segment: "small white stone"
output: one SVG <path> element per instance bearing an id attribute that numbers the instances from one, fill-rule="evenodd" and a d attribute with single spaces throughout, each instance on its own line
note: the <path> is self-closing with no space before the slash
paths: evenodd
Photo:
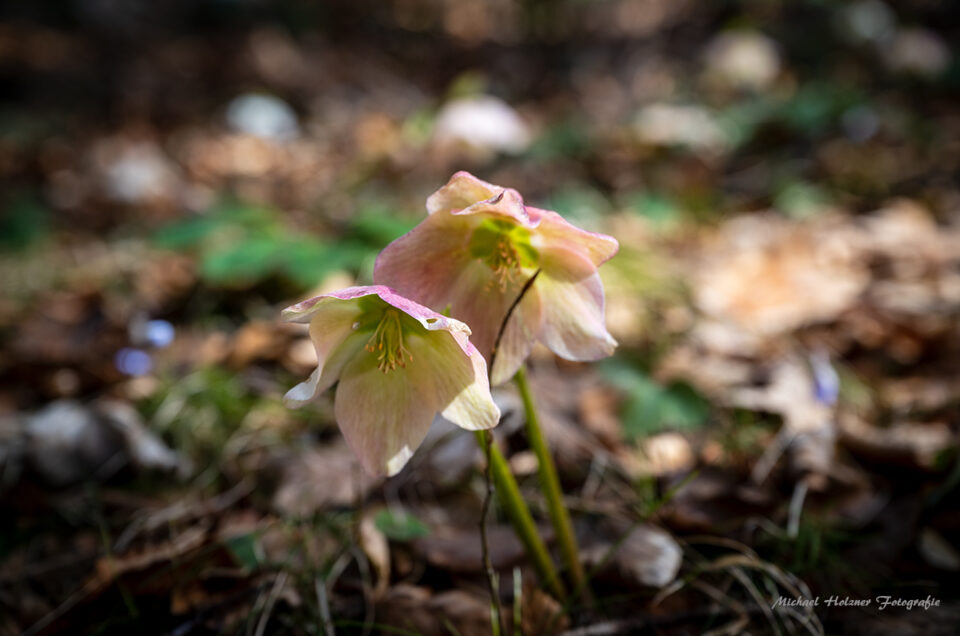
<path id="1" fill-rule="evenodd" d="M 260 94 L 244 94 L 233 99 L 228 106 L 226 116 L 228 125 L 235 131 L 258 137 L 268 141 L 279 142 L 292 140 L 299 135 L 299 126 L 296 114 L 287 103 L 276 97 Z"/>

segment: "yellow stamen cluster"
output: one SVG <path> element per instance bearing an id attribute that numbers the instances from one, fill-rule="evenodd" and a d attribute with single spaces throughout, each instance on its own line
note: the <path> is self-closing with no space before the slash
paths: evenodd
<path id="1" fill-rule="evenodd" d="M 490 268 L 492 275 L 486 286 L 486 291 L 492 291 L 495 287 L 502 294 L 512 287 L 516 287 L 520 280 L 524 278 L 523 271 L 534 269 L 539 261 L 536 249 L 530 243 L 531 235 L 529 230 L 519 226 L 511 220 L 501 219 L 486 219 L 481 222 L 471 235 L 469 249 L 471 255 Z"/>
<path id="2" fill-rule="evenodd" d="M 395 309 L 387 309 L 384 313 L 373 334 L 365 346 L 366 351 L 377 354 L 378 367 L 383 373 L 387 373 L 399 367 L 405 368 L 407 363 L 413 360 L 412 354 L 403 346 L 403 331 L 399 312 Z"/>
<path id="3" fill-rule="evenodd" d="M 500 292 L 504 292 L 513 283 L 519 279 L 518 273 L 520 269 L 520 263 L 517 251 L 509 237 L 501 236 L 498 241 L 495 248 L 486 261 L 493 272 L 493 278 L 488 285 L 495 282 L 499 288 Z"/>

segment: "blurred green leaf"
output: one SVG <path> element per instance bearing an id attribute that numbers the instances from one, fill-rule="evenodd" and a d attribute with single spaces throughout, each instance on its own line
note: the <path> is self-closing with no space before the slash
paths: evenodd
<path id="1" fill-rule="evenodd" d="M 610 208 L 610 204 L 607 198 L 597 190 L 581 184 L 573 184 L 562 188 L 549 198 L 545 207 L 557 211 L 566 218 L 579 221 L 594 221 L 600 216 L 608 212 Z"/>
<path id="2" fill-rule="evenodd" d="M 253 284 L 273 274 L 283 275 L 298 286 L 308 288 L 317 284 L 329 273 L 338 269 L 360 270 L 386 244 L 409 229 L 413 224 L 385 213 L 371 213 L 361 216 L 350 226 L 344 239 L 334 244 L 314 237 L 301 235 L 284 225 L 280 214 L 272 209 L 226 202 L 204 216 L 190 219 L 167 226 L 154 235 L 155 244 L 170 249 L 195 250 L 200 260 L 200 273 L 208 283 L 218 285 Z"/>
<path id="3" fill-rule="evenodd" d="M 664 386 L 654 381 L 644 372 L 622 361 L 613 360 L 601 365 L 603 374 L 625 394 L 625 401 L 621 415 L 625 434 L 630 439 L 637 439 L 666 430 L 686 430 L 699 428 L 704 425 L 709 414 L 709 404 L 695 389 L 684 383 L 677 382 Z"/>
<path id="4" fill-rule="evenodd" d="M 282 253 L 283 244 L 270 236 L 263 238 L 250 238 L 207 253 L 201 261 L 201 274 L 207 280 L 216 283 L 230 283 L 254 281 L 270 273 L 277 264 Z"/>
<path id="5" fill-rule="evenodd" d="M 351 225 L 351 232 L 361 239 L 370 243 L 379 250 L 397 238 L 407 233 L 417 225 L 418 221 L 399 217 L 386 209 L 375 209 L 365 210 L 354 219 Z"/>
<path id="6" fill-rule="evenodd" d="M 425 145 L 430 139 L 433 133 L 435 122 L 436 113 L 432 110 L 426 109 L 421 109 L 411 114 L 404 122 L 402 126 L 402 135 L 405 140 L 414 145 L 419 146 Z"/>
<path id="7" fill-rule="evenodd" d="M 409 541 L 413 539 L 429 535 L 430 531 L 429 526 L 412 514 L 405 512 L 397 512 L 387 509 L 383 509 L 377 513 L 374 519 L 375 526 L 388 538 L 397 541 Z"/>
<path id="8" fill-rule="evenodd" d="M 339 269 L 359 269 L 363 263 L 376 250 L 359 242 L 350 240 L 335 244 L 328 244 L 315 239 L 306 238 L 293 240 L 286 243 L 279 257 L 281 270 L 294 282 L 306 288 L 316 285 L 328 274 Z"/>
<path id="9" fill-rule="evenodd" d="M 759 128 L 774 116 L 778 108 L 778 103 L 767 96 L 756 96 L 736 103 L 723 110 L 719 115 L 719 122 L 733 146 L 738 147 L 751 141 Z"/>
<path id="10" fill-rule="evenodd" d="M 554 125 L 536 138 L 528 152 L 528 156 L 541 161 L 558 158 L 568 159 L 585 156 L 593 149 L 594 145 L 587 132 L 588 127 L 581 122 L 571 120 Z"/>
<path id="11" fill-rule="evenodd" d="M 790 217 L 801 219 L 810 217 L 827 208 L 832 200 L 824 189 L 814 184 L 801 181 L 791 181 L 781 188 L 774 198 L 774 206 Z"/>
<path id="12" fill-rule="evenodd" d="M 662 227 L 670 225 L 679 221 L 682 215 L 682 209 L 669 198 L 661 195 L 648 193 L 635 193 L 628 197 L 627 207 L 639 215 L 647 219 L 657 227 Z"/>
<path id="13" fill-rule="evenodd" d="M 47 210 L 31 198 L 17 197 L 6 207 L 0 213 L 0 248 L 22 249 L 42 237 L 48 230 L 49 218 Z"/>
<path id="14" fill-rule="evenodd" d="M 260 560 L 258 556 L 260 550 L 257 536 L 253 533 L 229 537 L 226 541 L 226 545 L 232 556 L 242 567 L 248 571 L 254 571 L 258 569 L 260 565 Z"/>
<path id="15" fill-rule="evenodd" d="M 226 231 L 237 232 L 256 232 L 265 231 L 279 226 L 279 220 L 273 212 L 265 208 L 229 202 L 216 206 L 205 214 L 180 221 L 161 228 L 154 234 L 153 241 L 160 247 L 170 249 L 184 249 L 196 246 L 206 240 L 215 238 L 217 233 Z"/>
<path id="16" fill-rule="evenodd" d="M 799 132 L 816 133 L 831 125 L 846 110 L 863 100 L 849 87 L 828 83 L 811 83 L 802 84 L 794 96 L 783 104 L 779 113 L 780 118 Z"/>
<path id="17" fill-rule="evenodd" d="M 158 247 L 170 249 L 181 249 L 190 247 L 197 244 L 223 225 L 223 219 L 212 217 L 198 217 L 162 228 L 154 236 L 154 242 Z"/>
<path id="18" fill-rule="evenodd" d="M 163 378 L 161 386 L 154 394 L 140 402 L 139 408 L 154 429 L 170 442 L 172 447 L 189 457 L 199 466 L 214 466 L 225 449 L 228 439 L 242 426 L 242 422 L 261 400 L 244 384 L 242 376 L 229 369 L 217 367 L 206 367 L 197 370 L 184 377 L 173 375 Z"/>

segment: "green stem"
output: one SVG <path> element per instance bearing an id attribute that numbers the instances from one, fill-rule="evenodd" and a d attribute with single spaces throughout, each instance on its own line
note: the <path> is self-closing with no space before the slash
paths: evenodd
<path id="1" fill-rule="evenodd" d="M 513 525 L 514 529 L 524 546 L 545 586 L 557 598 L 563 601 L 566 597 L 566 591 L 543 542 L 539 535 L 531 514 L 521 494 L 517 483 L 506 460 L 495 443 L 491 443 L 489 447 L 490 468 L 496 489 L 497 496 Z M 481 447 L 485 449 L 484 431 L 476 431 L 476 438 Z"/>
<path id="2" fill-rule="evenodd" d="M 578 548 L 569 515 L 565 505 L 554 462 L 543 436 L 524 366 L 521 366 L 514 377 L 523 402 L 526 416 L 526 427 L 529 443 L 538 460 L 541 487 L 546 500 L 550 517 L 556 533 L 564 563 L 569 573 L 571 581 L 575 589 L 585 589 L 585 576 L 580 562 Z"/>

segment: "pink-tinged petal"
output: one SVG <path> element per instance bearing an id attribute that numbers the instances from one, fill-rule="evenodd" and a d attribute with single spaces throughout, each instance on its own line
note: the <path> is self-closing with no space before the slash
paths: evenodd
<path id="1" fill-rule="evenodd" d="M 482 180 L 465 171 L 459 171 L 453 175 L 445 185 L 428 197 L 426 207 L 429 215 L 442 211 L 446 212 L 464 209 L 477 202 L 489 199 L 498 195 L 504 188 Z"/>
<path id="2" fill-rule="evenodd" d="M 533 343 L 539 339 L 543 323 L 543 311 L 539 293 L 536 289 L 538 283 L 536 282 L 513 311 L 498 347 L 491 374 L 491 383 L 496 386 L 510 380 L 530 354 Z"/>
<path id="3" fill-rule="evenodd" d="M 618 252 L 619 245 L 616 239 L 610 236 L 581 229 L 571 224 L 556 212 L 535 208 L 527 206 L 527 210 L 532 224 L 536 224 L 535 246 L 539 249 L 556 247 L 586 254 L 594 266 L 598 266 L 610 259 Z"/>
<path id="4" fill-rule="evenodd" d="M 495 185 L 482 180 L 465 171 L 460 171 L 453 175 L 447 184 L 438 190 L 427 199 L 427 212 L 432 216 L 438 213 L 451 213 L 455 215 L 469 215 L 485 213 L 509 218 L 526 225 L 529 221 L 521 196 L 516 190 Z"/>
<path id="5" fill-rule="evenodd" d="M 517 296 L 524 281 L 520 280 L 514 281 L 502 292 L 496 285 L 488 266 L 478 261 L 472 261 L 458 271 L 447 273 L 453 279 L 449 293 L 443 300 L 444 305 L 450 305 L 450 314 L 470 325 L 472 334 L 470 340 L 477 349 L 489 360 L 500 324 L 513 300 Z"/>
<path id="6" fill-rule="evenodd" d="M 580 361 L 597 360 L 611 355 L 617 344 L 605 328 L 603 287 L 595 267 L 586 256 L 563 248 L 554 248 L 541 252 L 542 271 L 534 286 L 539 293 L 544 310 L 544 320 L 541 339 L 553 352 L 565 359 Z"/>
<path id="7" fill-rule="evenodd" d="M 462 216 L 477 215 L 487 217 L 498 217 L 507 219 L 524 226 L 530 226 L 530 220 L 520 194 L 515 190 L 506 187 L 489 199 L 478 201 L 460 210 L 454 210 L 449 213 L 455 216 Z"/>
<path id="8" fill-rule="evenodd" d="M 428 217 L 407 234 L 390 243 L 377 257 L 374 269 L 374 283 L 388 286 L 424 305 L 442 310 L 447 304 L 456 284 L 456 274 L 471 263 L 469 244 L 471 233 L 479 219 L 459 217 L 444 213 Z"/>
<path id="9" fill-rule="evenodd" d="M 451 315 L 468 324 L 471 333 L 470 340 L 486 359 L 490 359 L 500 326 L 510 307 L 533 272 L 518 272 L 519 276 L 501 291 L 495 281 L 488 266 L 474 259 L 457 271 L 443 271 L 449 279 L 447 292 L 435 300 L 436 306 L 449 306 Z M 504 332 L 495 361 L 492 376 L 492 383 L 496 385 L 509 380 L 529 354 L 532 344 L 538 339 L 543 318 L 539 298 L 534 289 L 529 292 L 515 309 Z M 416 289 L 410 289 L 409 294 L 416 296 Z"/>
<path id="10" fill-rule="evenodd" d="M 428 331 L 446 331 L 453 335 L 456 342 L 461 344 L 462 353 L 470 356 L 475 350 L 468 337 L 471 333 L 469 326 L 463 322 L 454 318 L 443 315 L 398 293 L 390 287 L 384 286 L 376 286 L 378 296 L 386 303 L 402 311 L 419 322 Z"/>
<path id="11" fill-rule="evenodd" d="M 513 301 L 519 293 L 526 278 L 516 278 L 502 293 L 488 265 L 478 260 L 470 259 L 466 246 L 448 259 L 427 260 L 420 257 L 419 243 L 397 244 L 401 239 L 386 248 L 377 261 L 374 274 L 376 282 L 388 284 L 399 292 L 431 307 L 450 309 L 450 314 L 470 326 L 471 341 L 488 360 L 491 354 L 500 325 Z M 493 370 L 493 383 L 498 384 L 510 378 L 528 354 L 539 333 L 542 316 L 536 294 L 530 293 L 516 309 L 504 334 Z M 533 272 L 522 272 L 522 276 L 529 277 Z M 435 215 L 421 225 L 428 224 Z"/>
<path id="12" fill-rule="evenodd" d="M 482 180 L 465 171 L 459 171 L 453 175 L 447 183 L 427 198 L 426 206 L 429 216 L 439 212 L 447 212 L 464 209 L 477 202 L 489 199 L 498 195 L 504 188 L 495 185 Z"/>
<path id="13" fill-rule="evenodd" d="M 361 288 L 353 288 L 345 292 L 316 297 L 285 309 L 283 315 L 287 321 L 310 322 L 309 333 L 317 354 L 318 366 L 306 381 L 290 389 L 284 397 L 285 404 L 292 408 L 300 407 L 331 386 L 337 380 L 344 365 L 358 346 L 362 346 L 363 341 L 351 342 L 355 322 L 360 313 L 359 305 L 351 294 Z M 346 294 L 346 299 L 340 298 Z"/>
<path id="14" fill-rule="evenodd" d="M 349 305 L 336 302 L 339 300 L 352 300 L 365 296 L 375 294 L 380 290 L 375 286 L 355 286 L 317 296 L 290 306 L 284 309 L 281 316 L 283 320 L 288 322 L 309 323 L 315 313 L 328 306 L 339 306 L 343 312 L 348 312 L 350 306 L 357 308 L 356 304 Z"/>

